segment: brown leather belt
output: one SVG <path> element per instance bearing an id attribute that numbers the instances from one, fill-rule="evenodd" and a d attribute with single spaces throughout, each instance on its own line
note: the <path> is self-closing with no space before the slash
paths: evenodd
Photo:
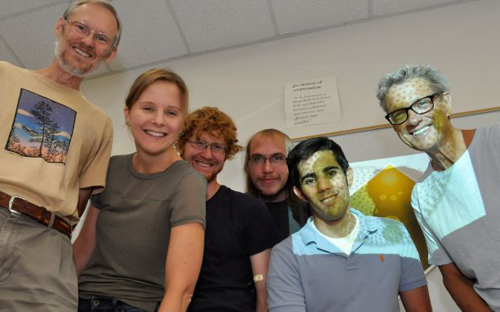
<path id="1" fill-rule="evenodd" d="M 11 196 L 7 194 L 0 191 L 0 207 L 6 208 L 12 213 L 19 213 L 28 216 L 32 218 L 38 222 L 50 228 L 57 230 L 71 239 L 72 228 L 65 220 L 53 213 L 42 207 L 33 204 L 19 197 L 15 196 Z"/>

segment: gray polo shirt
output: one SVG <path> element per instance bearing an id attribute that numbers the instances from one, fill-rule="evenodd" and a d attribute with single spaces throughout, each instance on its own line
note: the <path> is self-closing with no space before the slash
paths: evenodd
<path id="1" fill-rule="evenodd" d="M 410 290 L 426 285 L 426 281 L 417 250 L 403 224 L 395 220 L 364 215 L 355 209 L 350 210 L 359 218 L 360 226 L 358 235 L 349 256 L 344 253 L 314 229 L 311 217 L 303 228 L 273 248 L 268 276 L 268 309 L 273 312 L 336 311 L 378 311 L 382 312 L 399 311 L 398 293 Z"/>

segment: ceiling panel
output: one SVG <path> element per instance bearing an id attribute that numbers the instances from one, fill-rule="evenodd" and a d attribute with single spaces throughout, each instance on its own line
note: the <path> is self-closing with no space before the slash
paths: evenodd
<path id="1" fill-rule="evenodd" d="M 27 68 L 39 68 L 47 66 L 52 60 L 54 53 L 55 36 L 54 29 L 57 19 L 61 16 L 66 7 L 66 4 L 59 4 L 59 5 L 28 13 L 15 18 L 4 20 L 0 22 L 0 34 Z"/>
<path id="2" fill-rule="evenodd" d="M 190 0 L 170 0 L 178 17 L 180 25 L 192 52 L 197 52 L 233 46 L 269 38 L 276 35 L 272 23 L 266 0 L 206 0 L 202 1 Z"/>
<path id="3" fill-rule="evenodd" d="M 5 44 L 1 37 L 0 39 L 0 60 L 9 62 L 9 63 L 22 67 L 22 64 L 21 64 L 17 61 L 15 57 L 8 48 Z"/>
<path id="4" fill-rule="evenodd" d="M 372 12 L 374 16 L 386 15 L 400 13 L 423 8 L 430 6 L 453 2 L 455 2 L 458 0 L 400 0 L 396 1 L 392 0 L 372 0 Z"/>
<path id="5" fill-rule="evenodd" d="M 60 3 L 65 0 L 35 0 L 37 1 L 31 0 L 0 0 L 0 18 L 10 15 L 42 7 L 49 4 L 56 3 Z"/>
<path id="6" fill-rule="evenodd" d="M 115 6 L 117 10 L 124 27 L 123 33 L 118 50 L 117 58 L 110 65 L 113 70 L 124 69 L 180 56 L 188 52 L 173 18 L 171 13 L 168 8 L 165 0 L 150 0 L 146 1 L 128 0 L 115 1 Z"/>
<path id="7" fill-rule="evenodd" d="M 280 34 L 286 34 L 330 26 L 336 25 L 340 25 L 344 23 L 361 19 L 368 18 L 368 0 L 338 0 L 334 1 L 328 0 L 271 0 L 277 23 Z"/>
<path id="8" fill-rule="evenodd" d="M 390 16 L 477 0 L 149 0 L 145 1 L 131 0 L 113 0 L 123 23 L 124 27 L 118 55 L 111 65 L 105 65 L 90 76 L 102 76 L 113 72 L 150 66 L 156 63 L 162 63 L 178 57 L 189 57 L 196 53 L 203 53 L 266 40 L 279 39 L 286 35 L 293 35 L 324 28 L 339 26 L 349 22 L 366 21 L 386 16 Z M 70 0 L 0 0 L 0 59 L 29 68 L 39 68 L 47 66 L 52 60 L 55 40 L 54 25 Z"/>

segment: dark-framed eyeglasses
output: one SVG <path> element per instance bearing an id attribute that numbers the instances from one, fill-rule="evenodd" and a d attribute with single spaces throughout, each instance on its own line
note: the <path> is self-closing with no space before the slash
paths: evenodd
<path id="1" fill-rule="evenodd" d="M 264 164 L 268 159 L 272 165 L 285 164 L 286 162 L 286 158 L 283 154 L 279 153 L 277 153 L 270 156 L 271 157 L 266 157 L 260 154 L 254 154 L 249 157 L 249 163 L 252 165 L 260 165 Z"/>
<path id="2" fill-rule="evenodd" d="M 206 150 L 209 146 L 213 153 L 216 153 L 221 154 L 225 152 L 227 147 L 219 143 L 210 143 L 210 144 L 204 141 L 195 141 L 187 140 L 187 142 L 191 143 L 194 148 L 201 150 Z"/>
<path id="3" fill-rule="evenodd" d="M 99 44 L 105 46 L 111 46 L 111 39 L 106 35 L 101 32 L 97 32 L 93 30 L 89 29 L 91 28 L 81 21 L 75 20 L 66 20 L 66 21 L 70 26 L 70 30 L 77 35 L 82 37 L 86 37 L 91 34 L 93 35 L 93 39 Z"/>
<path id="4" fill-rule="evenodd" d="M 428 112 L 434 108 L 434 102 L 433 100 L 435 96 L 444 93 L 440 91 L 428 96 L 422 98 L 416 101 L 408 107 L 396 110 L 386 115 L 385 118 L 393 125 L 398 125 L 403 123 L 407 121 L 408 117 L 408 111 L 411 110 L 417 114 L 421 115 Z"/>

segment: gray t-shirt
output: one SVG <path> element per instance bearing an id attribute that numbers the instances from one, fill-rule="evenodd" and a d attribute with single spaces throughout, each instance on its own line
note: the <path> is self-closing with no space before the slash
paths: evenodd
<path id="1" fill-rule="evenodd" d="M 475 280 L 474 289 L 488 304 L 494 311 L 500 311 L 500 156 L 500 124 L 486 128 L 478 128 L 468 150 L 450 167 L 446 170 L 441 172 L 434 171 L 430 165 L 420 180 L 415 186 L 412 193 L 412 206 L 426 238 L 429 255 L 429 263 L 437 265 L 444 265 L 453 262 L 467 278 Z"/>
<path id="2" fill-rule="evenodd" d="M 205 206 L 206 180 L 186 162 L 182 160 L 176 162 L 163 172 L 152 174 L 141 174 L 135 171 L 132 164 L 132 155 L 113 156 L 110 161 L 105 191 L 92 197 L 92 205 L 101 210 L 96 225 L 96 247 L 87 267 L 79 279 L 79 297 L 89 299 L 93 296 L 103 296 L 116 297 L 127 303 L 152 312 L 157 302 L 162 300 L 164 290 L 165 264 L 171 227 L 193 222 L 199 222 L 205 226 Z"/>

